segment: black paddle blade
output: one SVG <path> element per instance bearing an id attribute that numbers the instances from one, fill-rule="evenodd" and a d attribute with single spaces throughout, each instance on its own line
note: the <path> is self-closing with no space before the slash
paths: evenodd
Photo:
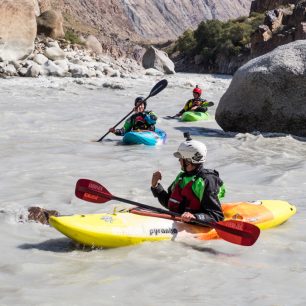
<path id="1" fill-rule="evenodd" d="M 178 116 L 171 116 L 169 115 L 162 118 L 169 120 L 170 119 L 177 119 L 180 117 Z"/>
<path id="2" fill-rule="evenodd" d="M 76 197 L 89 202 L 98 203 L 103 203 L 107 202 L 113 198 L 112 194 L 104 187 L 100 184 L 94 181 L 86 179 L 79 179 L 76 184 L 75 193 Z"/>
<path id="3" fill-rule="evenodd" d="M 165 79 L 162 79 L 164 80 L 159 81 L 152 89 L 149 95 L 149 97 L 155 96 L 157 94 L 161 91 L 166 87 L 167 87 L 168 83 L 169 82 Z"/>
<path id="4" fill-rule="evenodd" d="M 214 106 L 214 102 L 211 101 L 206 103 L 205 102 L 204 106 L 209 107 Z"/>

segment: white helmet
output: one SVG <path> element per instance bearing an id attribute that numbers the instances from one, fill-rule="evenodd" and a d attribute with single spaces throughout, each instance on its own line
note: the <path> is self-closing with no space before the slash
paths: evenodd
<path id="1" fill-rule="evenodd" d="M 206 161 L 207 149 L 205 144 L 199 141 L 193 140 L 191 138 L 187 139 L 187 140 L 181 143 L 178 149 L 174 154 L 175 157 L 189 160 L 194 164 L 200 164 L 205 162 Z"/>

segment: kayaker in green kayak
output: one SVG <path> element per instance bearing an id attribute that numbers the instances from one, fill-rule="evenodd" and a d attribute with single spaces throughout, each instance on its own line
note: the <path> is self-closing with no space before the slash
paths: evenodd
<path id="1" fill-rule="evenodd" d="M 201 98 L 202 91 L 197 85 L 193 90 L 193 99 L 188 100 L 182 110 L 173 117 L 178 117 L 182 116 L 183 113 L 188 111 L 203 112 L 207 112 L 207 106 L 209 102 L 206 100 Z"/>
<path id="2" fill-rule="evenodd" d="M 166 192 L 159 182 L 163 177 L 160 171 L 154 172 L 152 177 L 151 188 L 153 195 L 158 198 L 159 202 L 165 207 L 172 211 L 180 213 L 184 222 L 189 222 L 195 219 L 210 222 L 217 222 L 223 220 L 224 216 L 221 208 L 220 199 L 224 197 L 225 193 L 225 188 L 222 180 L 221 180 L 217 171 L 203 168 L 203 164 L 206 160 L 207 150 L 205 145 L 201 142 L 191 139 L 189 133 L 185 133 L 186 141 L 182 142 L 174 156 L 178 158 L 181 166 L 181 171 Z"/>
<path id="3" fill-rule="evenodd" d="M 110 128 L 109 131 L 110 132 L 114 133 L 115 135 L 122 136 L 131 131 L 140 131 L 145 130 L 154 131 L 155 129 L 155 125 L 157 120 L 157 116 L 154 112 L 150 111 L 145 111 L 146 107 L 146 102 L 143 97 L 137 97 L 135 100 L 134 114 L 126 120 L 124 125 L 121 129 Z"/>

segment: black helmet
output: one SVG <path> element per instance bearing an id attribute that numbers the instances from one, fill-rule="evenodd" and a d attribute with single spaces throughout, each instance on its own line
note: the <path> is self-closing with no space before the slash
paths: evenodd
<path id="1" fill-rule="evenodd" d="M 139 102 L 144 101 L 144 97 L 140 96 L 136 98 L 134 103 L 135 107 L 138 103 L 139 105 Z M 147 105 L 146 101 L 143 103 L 144 105 L 145 110 Z"/>

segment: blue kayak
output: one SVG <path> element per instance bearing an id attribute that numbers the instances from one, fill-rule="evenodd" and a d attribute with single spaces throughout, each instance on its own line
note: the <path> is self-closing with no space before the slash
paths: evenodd
<path id="1" fill-rule="evenodd" d="M 167 136 L 166 132 L 160 129 L 156 128 L 155 127 L 155 131 L 147 131 L 149 130 L 141 131 L 132 131 L 125 134 L 123 138 L 123 142 L 126 144 L 142 144 L 152 146 L 159 144 L 165 143 Z"/>

